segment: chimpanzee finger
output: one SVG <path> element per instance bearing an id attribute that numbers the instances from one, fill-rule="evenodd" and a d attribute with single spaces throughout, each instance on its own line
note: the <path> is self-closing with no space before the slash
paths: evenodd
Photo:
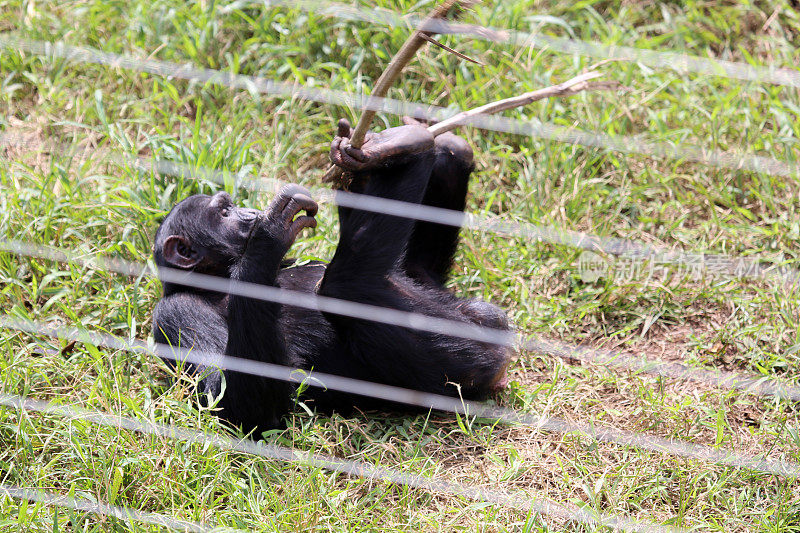
<path id="1" fill-rule="evenodd" d="M 267 213 L 270 218 L 280 217 L 292 198 L 298 194 L 305 195 L 310 197 L 311 193 L 305 188 L 299 185 L 293 184 L 289 184 L 282 187 L 276 196 L 269 205 L 267 209 Z"/>
<path id="2" fill-rule="evenodd" d="M 337 163 L 337 154 L 339 154 L 341 150 L 341 145 L 344 138 L 336 136 L 331 143 L 330 155 L 330 159 L 332 163 Z"/>
<path id="3" fill-rule="evenodd" d="M 337 137 L 350 137 L 351 135 L 352 129 L 351 125 L 347 119 L 343 118 L 338 121 L 337 130 Z"/>
<path id="4" fill-rule="evenodd" d="M 313 216 L 317 213 L 318 206 L 312 199 L 310 196 L 303 194 L 295 194 L 288 203 L 282 213 L 282 219 L 288 223 L 301 211 L 305 211 L 308 215 Z"/>
<path id="5" fill-rule="evenodd" d="M 346 151 L 337 151 L 331 153 L 331 162 L 347 171 L 358 171 L 364 169 L 365 164 L 351 157 Z"/>
<path id="6" fill-rule="evenodd" d="M 301 216 L 293 221 L 289 229 L 290 234 L 294 240 L 301 231 L 305 228 L 314 228 L 318 225 L 316 219 L 311 216 Z"/>
<path id="7" fill-rule="evenodd" d="M 299 194 L 294 196 L 292 201 L 296 201 L 302 210 L 305 211 L 307 215 L 311 216 L 315 216 L 318 211 L 318 204 L 308 195 Z"/>
<path id="8" fill-rule="evenodd" d="M 344 147 L 343 151 L 352 158 L 357 161 L 362 163 L 366 161 L 367 157 L 361 149 L 357 149 L 349 145 Z"/>

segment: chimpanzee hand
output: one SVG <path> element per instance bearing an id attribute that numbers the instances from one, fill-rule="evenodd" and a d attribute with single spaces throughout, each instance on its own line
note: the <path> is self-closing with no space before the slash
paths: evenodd
<path id="1" fill-rule="evenodd" d="M 317 204 L 312 200 L 310 192 L 302 186 L 291 184 L 283 187 L 272 201 L 266 210 L 259 214 L 248 243 L 248 249 L 260 242 L 266 241 L 274 245 L 279 250 L 272 250 L 271 253 L 279 252 L 282 256 L 291 246 L 302 229 L 316 227 L 315 217 L 318 208 Z M 297 216 L 301 211 L 305 211 L 305 215 Z"/>
<path id="2" fill-rule="evenodd" d="M 351 126 L 347 120 L 343 119 L 339 121 L 337 135 L 332 142 L 330 156 L 331 162 L 347 171 L 364 171 L 401 161 L 409 156 L 432 149 L 434 145 L 434 137 L 425 127 L 419 124 L 409 125 L 393 128 L 380 132 L 371 132 L 366 135 L 364 144 L 359 150 L 350 145 Z"/>

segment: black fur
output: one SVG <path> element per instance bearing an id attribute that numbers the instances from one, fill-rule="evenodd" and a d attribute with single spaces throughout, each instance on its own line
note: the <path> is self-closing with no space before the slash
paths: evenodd
<path id="1" fill-rule="evenodd" d="M 506 317 L 497 307 L 481 301 L 459 299 L 443 288 L 459 238 L 457 228 L 340 207 L 341 239 L 331 262 L 296 266 L 280 262 L 300 229 L 312 226 L 316 208 L 304 189 L 294 186 L 283 190 L 264 213 L 234 208 L 226 194 L 191 197 L 175 206 L 156 233 L 154 254 L 157 264 L 202 272 L 321 295 L 508 330 Z M 165 283 L 164 296 L 154 311 L 155 341 L 248 358 L 452 396 L 460 394 L 469 399 L 484 399 L 503 381 L 509 355 L 507 349 L 477 342 L 241 297 L 209 293 Z M 472 151 L 464 140 L 447 133 L 435 140 L 421 126 L 404 126 L 371 136 L 360 152 L 348 147 L 348 138 L 336 137 L 331 160 L 354 172 L 354 189 L 364 194 L 462 211 L 472 166 Z M 287 383 L 224 371 L 226 391 L 220 402 L 222 416 L 247 430 L 276 427 L 289 408 L 293 388 Z M 347 411 L 354 406 L 366 409 L 387 407 L 376 400 L 310 387 L 303 400 L 320 409 Z M 222 383 L 220 372 L 211 372 L 202 382 L 202 391 L 218 396 Z M 305 209 L 306 216 L 294 217 Z"/>

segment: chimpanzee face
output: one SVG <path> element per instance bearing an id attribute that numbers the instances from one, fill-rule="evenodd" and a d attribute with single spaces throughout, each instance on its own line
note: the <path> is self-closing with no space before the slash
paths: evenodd
<path id="1" fill-rule="evenodd" d="M 237 207 L 233 203 L 229 194 L 225 192 L 220 192 L 211 197 L 203 196 L 200 205 L 205 204 L 201 209 L 202 216 L 207 220 L 206 228 L 211 236 L 218 240 L 220 244 L 226 243 L 234 249 L 240 250 L 239 256 L 243 252 L 254 226 L 260 211 L 253 209 Z"/>
<path id="2" fill-rule="evenodd" d="M 255 209 L 241 208 L 234 205 L 229 194 L 221 192 L 212 196 L 204 195 L 194 195 L 177 204 L 161 225 L 156 235 L 155 251 L 158 264 L 160 255 L 165 265 L 184 269 L 194 269 L 200 265 L 204 265 L 203 270 L 218 270 L 214 267 L 223 267 L 242 256 L 260 211 Z"/>

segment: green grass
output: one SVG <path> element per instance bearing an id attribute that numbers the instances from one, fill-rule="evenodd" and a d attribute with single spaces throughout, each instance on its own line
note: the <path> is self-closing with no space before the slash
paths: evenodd
<path id="1" fill-rule="evenodd" d="M 0 233 L 2 237 L 55 245 L 76 251 L 147 261 L 158 220 L 185 195 L 216 190 L 210 183 L 168 178 L 112 163 L 108 156 L 143 156 L 318 185 L 337 118 L 358 116 L 348 108 L 256 96 L 240 91 L 0 50 L 0 133 L 25 138 L 28 148 L 0 148 Z M 465 500 L 111 429 L 0 409 L 0 480 L 219 525 L 262 530 L 532 531 L 592 529 Z M 365 415 L 351 418 L 310 416 L 298 408 L 285 431 L 268 436 L 273 442 L 507 491 L 532 490 L 566 504 L 707 531 L 800 531 L 800 482 L 521 428 L 462 427 L 449 417 Z M 567 341 L 614 347 L 694 365 L 794 379 L 800 374 L 799 292 L 765 282 L 724 277 L 697 281 L 676 276 L 583 282 L 576 267 L 579 249 L 466 232 L 451 284 L 456 293 L 493 300 L 503 305 L 521 330 Z M 779 178 L 469 129 L 462 132 L 475 146 L 478 164 L 469 201 L 471 211 L 695 251 L 753 256 L 798 267 L 800 244 L 800 189 L 796 178 Z M 0 30 L 33 39 L 50 40 L 353 92 L 370 88 L 407 33 L 252 3 L 223 13 L 219 2 L 0 0 Z M 511 371 L 513 383 L 498 400 L 502 405 L 550 415 L 800 461 L 800 412 L 796 403 L 578 365 L 536 353 L 521 353 Z M 796 89 L 653 69 L 617 61 L 602 70 L 631 88 L 627 94 L 595 93 L 537 103 L 506 116 L 725 150 L 740 149 L 794 163 L 800 162 L 800 98 Z M 594 41 L 795 68 L 800 44 L 800 13 L 790 2 L 546 2 L 512 0 L 485 4 L 464 20 Z M 198 410 L 186 375 L 175 382 L 163 364 L 143 356 L 79 345 L 60 351 L 66 344 L 4 330 L 0 339 L 1 390 L 193 428 L 229 433 L 210 412 Z M 7 314 L 101 330 L 125 337 L 148 338 L 159 283 L 0 253 L 0 304 Z M 442 41 L 486 64 L 479 68 L 432 47 L 422 51 L 390 97 L 465 109 L 571 78 L 595 60 L 450 36 Z M 157 529 L 5 499 L 0 504 L 2 530 L 93 531 Z M 301 258 L 330 258 L 337 239 L 335 213 L 325 205 L 316 232 L 303 236 L 290 253 Z M 378 5 L 401 11 L 427 11 L 431 2 L 379 1 Z M 264 206 L 268 197 L 232 188 L 228 191 L 245 205 Z M 379 116 L 375 128 L 399 124 L 397 117 Z"/>

